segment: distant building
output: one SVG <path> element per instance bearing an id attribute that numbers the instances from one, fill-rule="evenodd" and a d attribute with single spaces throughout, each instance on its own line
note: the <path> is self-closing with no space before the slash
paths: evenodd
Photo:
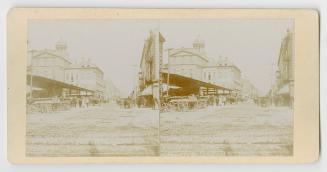
<path id="1" fill-rule="evenodd" d="M 210 60 L 208 64 L 203 67 L 202 78 L 203 81 L 222 86 L 233 90 L 234 90 L 238 95 L 240 91 L 242 86 L 241 81 L 241 72 L 239 68 L 235 65 L 226 57 L 224 58 L 221 57 L 217 60 Z"/>
<path id="2" fill-rule="evenodd" d="M 169 73 L 179 74 L 180 75 L 192 78 L 193 79 L 202 80 L 202 68 L 208 63 L 208 59 L 206 55 L 204 50 L 205 46 L 204 42 L 198 38 L 194 41 L 192 48 L 183 48 L 169 49 L 168 56 L 168 66 Z"/>
<path id="3" fill-rule="evenodd" d="M 278 63 L 278 69 L 276 72 L 276 87 L 274 93 L 275 97 L 277 100 L 278 104 L 282 105 L 286 105 L 293 106 L 294 96 L 294 52 L 293 54 L 294 42 L 293 34 L 291 31 L 287 30 L 286 36 L 282 40 L 279 54 Z"/>
<path id="4" fill-rule="evenodd" d="M 115 100 L 120 97 L 121 97 L 121 93 L 120 91 L 111 80 L 107 79 L 104 81 L 105 85 L 105 90 L 104 94 L 105 96 L 105 100 L 110 101 Z"/>
<path id="5" fill-rule="evenodd" d="M 241 98 L 245 101 L 251 100 L 252 98 L 252 100 L 258 97 L 259 95 L 259 91 L 257 89 L 249 80 L 242 78 L 241 80 L 241 84 L 242 86 L 240 92 Z"/>
<path id="6" fill-rule="evenodd" d="M 105 85 L 103 77 L 103 72 L 100 68 L 93 64 L 88 60 L 89 61 L 82 61 L 81 63 L 73 64 L 65 69 L 65 82 L 73 85 L 88 89 L 94 91 L 95 95 L 96 96 L 102 98 L 104 97 Z"/>
<path id="7" fill-rule="evenodd" d="M 34 50 L 30 51 L 31 57 L 30 67 L 29 65 L 28 68 L 28 72 L 34 74 L 32 75 L 42 76 L 51 79 L 64 82 L 65 80 L 65 68 L 70 67 L 71 63 L 70 59 L 68 58 L 67 47 L 65 43 L 60 41 L 56 45 L 55 49 Z"/>

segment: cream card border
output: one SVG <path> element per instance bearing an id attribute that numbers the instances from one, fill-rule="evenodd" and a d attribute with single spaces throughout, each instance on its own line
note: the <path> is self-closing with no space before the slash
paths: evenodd
<path id="1" fill-rule="evenodd" d="M 313 10 L 295 9 L 121 9 L 99 8 L 12 8 L 8 14 L 7 34 L 8 56 L 7 62 L 8 68 L 8 158 L 10 162 L 17 163 L 305 163 L 312 162 L 318 159 L 319 155 L 319 19 L 318 12 Z M 27 21 L 31 19 L 49 20 L 82 19 L 104 19 L 108 20 L 123 19 L 294 19 L 295 39 L 295 90 L 294 113 L 294 155 L 289 157 L 265 157 L 254 156 L 218 157 L 25 157 L 25 148 L 26 94 L 27 26 Z"/>

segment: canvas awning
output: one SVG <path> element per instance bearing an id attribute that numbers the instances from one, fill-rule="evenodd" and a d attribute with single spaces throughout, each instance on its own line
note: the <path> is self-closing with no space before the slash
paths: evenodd
<path id="1" fill-rule="evenodd" d="M 289 84 L 285 84 L 283 87 L 278 90 L 277 94 L 281 95 L 284 94 L 288 94 L 289 92 Z"/>
<path id="2" fill-rule="evenodd" d="M 148 86 L 139 94 L 142 96 L 153 95 L 152 86 L 150 86 L 152 85 Z"/>
<path id="3" fill-rule="evenodd" d="M 169 76 L 169 86 L 171 89 L 171 85 L 176 86 L 181 88 L 179 89 L 175 89 L 169 90 L 169 95 L 184 96 L 194 94 L 198 94 L 200 88 L 204 87 L 210 89 L 223 90 L 227 91 L 231 91 L 232 90 L 225 87 L 214 84 L 213 84 L 195 79 L 188 77 L 176 74 L 170 73 Z M 166 72 L 162 72 L 162 82 L 167 84 L 168 82 L 168 73 Z"/>
<path id="4" fill-rule="evenodd" d="M 31 86 L 31 83 L 33 88 L 37 87 L 43 89 L 47 89 L 51 87 L 58 87 L 62 88 L 73 89 L 82 91 L 86 91 L 94 93 L 93 92 L 95 91 L 85 88 L 70 84 L 60 81 L 48 78 L 41 76 L 36 75 L 30 76 L 32 75 L 28 74 L 27 75 L 26 81 L 28 86 Z M 32 80 L 32 82 L 30 81 Z M 31 78 L 32 76 L 32 79 Z"/>
<path id="5" fill-rule="evenodd" d="M 165 83 L 163 83 L 162 86 L 163 91 L 167 91 L 168 89 L 168 85 Z M 173 85 L 169 85 L 169 89 L 180 89 L 181 87 Z"/>

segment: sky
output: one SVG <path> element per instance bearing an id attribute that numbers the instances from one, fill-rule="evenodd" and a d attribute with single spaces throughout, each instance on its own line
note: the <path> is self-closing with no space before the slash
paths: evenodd
<path id="1" fill-rule="evenodd" d="M 110 79 L 123 94 L 128 95 L 135 86 L 138 68 L 140 61 L 144 42 L 148 35 L 150 30 L 158 28 L 167 41 L 163 44 L 165 49 L 172 48 L 191 47 L 195 38 L 200 37 L 205 43 L 205 49 L 209 58 L 228 57 L 242 72 L 242 76 L 247 79 L 263 93 L 267 92 L 271 86 L 274 79 L 274 72 L 276 68 L 281 41 L 286 34 L 287 29 L 293 30 L 293 20 L 233 20 L 123 20 L 30 20 L 28 26 L 28 35 L 29 49 L 54 49 L 56 43 L 60 40 L 66 42 L 70 58 L 74 61 L 82 58 L 89 59 L 103 70 L 105 79 Z M 166 50 L 163 58 L 167 58 Z"/>

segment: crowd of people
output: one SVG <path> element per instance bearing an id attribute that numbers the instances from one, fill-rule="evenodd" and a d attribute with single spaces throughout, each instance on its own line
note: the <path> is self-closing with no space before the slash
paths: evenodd
<path id="1" fill-rule="evenodd" d="M 77 107 L 86 108 L 90 106 L 90 99 L 87 97 L 73 97 L 71 101 L 72 107 L 79 108 Z"/>
<path id="2" fill-rule="evenodd" d="M 88 107 L 100 104 L 103 102 L 101 99 L 92 97 L 93 96 L 73 96 L 69 97 L 53 96 L 54 97 L 34 98 L 33 99 L 29 98 L 27 100 L 27 109 L 29 113 L 36 113 L 34 112 L 46 113 L 51 112 L 68 110 L 72 108 L 88 108 Z"/>
<path id="3" fill-rule="evenodd" d="M 120 98 L 116 99 L 116 103 L 122 108 L 128 109 L 133 107 L 142 108 L 150 108 L 154 109 L 156 108 L 156 104 L 158 104 L 158 101 L 152 96 L 140 96 L 136 98 L 130 97 L 124 98 Z"/>

